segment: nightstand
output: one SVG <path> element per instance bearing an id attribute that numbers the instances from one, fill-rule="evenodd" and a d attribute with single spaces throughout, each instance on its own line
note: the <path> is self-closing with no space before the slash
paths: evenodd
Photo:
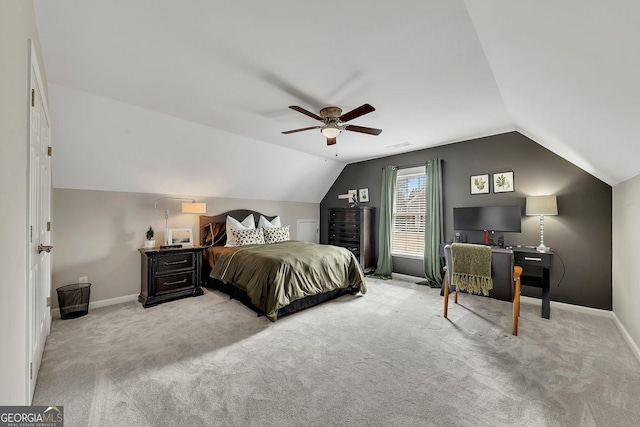
<path id="1" fill-rule="evenodd" d="M 539 253 L 535 248 L 521 247 L 513 247 L 515 264 L 524 268 L 521 277 L 521 285 L 526 286 L 532 286 L 542 288 L 542 307 L 541 316 L 546 319 L 550 319 L 550 270 L 552 265 L 553 255 L 553 251 Z"/>
<path id="2" fill-rule="evenodd" d="M 202 246 L 180 248 L 158 249 L 139 249 L 141 256 L 141 290 L 138 300 L 145 309 L 163 302 L 189 296 L 204 295 L 201 286 L 201 280 Z"/>

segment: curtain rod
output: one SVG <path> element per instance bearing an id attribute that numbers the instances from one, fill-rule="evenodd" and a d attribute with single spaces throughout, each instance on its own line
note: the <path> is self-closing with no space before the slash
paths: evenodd
<path id="1" fill-rule="evenodd" d="M 394 168 L 399 169 L 405 169 L 410 168 L 419 167 L 423 166 L 426 167 L 426 162 L 421 164 L 409 165 L 397 166 L 393 165 Z M 384 167 L 380 168 L 383 169 L 384 169 Z"/>

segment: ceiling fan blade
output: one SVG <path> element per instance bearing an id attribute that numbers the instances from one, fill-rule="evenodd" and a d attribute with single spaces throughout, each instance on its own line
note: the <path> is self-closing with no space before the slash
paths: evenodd
<path id="1" fill-rule="evenodd" d="M 322 117 L 303 108 L 298 106 L 290 106 L 288 107 L 292 109 L 308 116 L 320 121 L 323 121 Z"/>
<path id="2" fill-rule="evenodd" d="M 314 127 L 309 127 L 292 130 L 281 132 L 284 134 L 289 134 L 304 131 L 308 130 L 317 129 L 321 128 L 323 126 L 312 126 Z"/>
<path id="3" fill-rule="evenodd" d="M 362 133 L 374 135 L 379 135 L 382 131 L 381 129 L 377 129 L 373 128 L 365 127 L 354 125 L 347 125 L 344 129 L 348 131 L 352 131 Z"/>
<path id="4" fill-rule="evenodd" d="M 327 144 L 328 146 L 335 145 L 337 142 L 336 138 L 327 138 Z"/>
<path id="5" fill-rule="evenodd" d="M 346 113 L 339 117 L 342 122 L 346 122 L 361 116 L 369 113 L 375 111 L 375 108 L 369 104 L 363 104 L 363 105 L 352 110 Z"/>

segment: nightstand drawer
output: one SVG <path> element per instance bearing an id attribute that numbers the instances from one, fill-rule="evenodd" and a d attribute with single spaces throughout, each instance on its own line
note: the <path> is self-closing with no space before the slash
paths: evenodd
<path id="1" fill-rule="evenodd" d="M 180 253 L 168 255 L 162 255 L 157 257 L 156 270 L 156 274 L 168 273 L 174 271 L 195 268 L 196 262 L 195 253 L 191 252 L 187 253 Z"/>
<path id="2" fill-rule="evenodd" d="M 166 276 L 156 277 L 155 282 L 155 295 L 159 295 L 170 292 L 186 288 L 194 287 L 196 283 L 196 273 L 193 271 L 179 274 L 170 275 Z"/>
<path id="3" fill-rule="evenodd" d="M 552 254 L 548 253 L 524 252 L 520 252 L 514 251 L 515 265 L 527 265 L 531 266 L 536 265 L 545 268 L 550 268 L 552 260 Z"/>

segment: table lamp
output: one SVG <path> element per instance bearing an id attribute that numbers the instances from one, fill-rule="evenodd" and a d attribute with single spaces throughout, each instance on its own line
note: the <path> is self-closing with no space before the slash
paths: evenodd
<path id="1" fill-rule="evenodd" d="M 154 208 L 158 213 L 163 214 L 157 208 L 158 202 L 162 200 L 176 200 L 189 201 L 186 203 L 182 202 L 182 213 L 186 213 L 199 214 L 206 213 L 206 203 L 198 203 L 193 199 L 174 197 L 162 197 L 155 200 Z M 165 222 L 164 243 L 166 246 L 171 245 L 171 242 L 169 242 L 168 224 L 169 210 L 165 208 L 164 213 Z"/>
<path id="2" fill-rule="evenodd" d="M 535 248 L 539 252 L 547 252 L 551 250 L 551 248 L 544 245 L 544 215 L 558 215 L 557 200 L 556 196 L 531 196 L 526 198 L 526 210 L 525 214 L 529 216 L 535 215 L 539 215 L 540 219 L 540 245 Z"/>

